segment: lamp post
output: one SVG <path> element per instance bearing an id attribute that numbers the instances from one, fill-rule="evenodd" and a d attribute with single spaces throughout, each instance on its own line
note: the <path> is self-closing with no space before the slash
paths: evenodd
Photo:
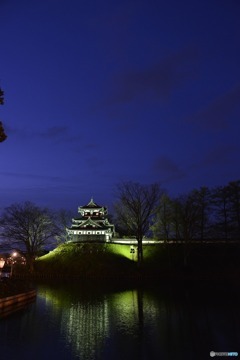
<path id="1" fill-rule="evenodd" d="M 130 254 L 132 254 L 132 260 L 134 260 L 134 258 L 135 250 L 133 246 L 131 246 L 130 250 Z"/>
<path id="2" fill-rule="evenodd" d="M 0 260 L 0 279 L 2 275 L 2 268 L 4 267 L 5 261 L 2 257 Z"/>
<path id="3" fill-rule="evenodd" d="M 16 251 L 12 253 L 11 269 L 10 277 L 11 276 L 12 278 L 13 272 L 13 267 L 15 260 L 14 259 L 18 254 Z"/>

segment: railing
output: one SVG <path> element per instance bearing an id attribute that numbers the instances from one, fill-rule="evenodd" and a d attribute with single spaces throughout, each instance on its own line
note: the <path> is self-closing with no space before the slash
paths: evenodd
<path id="1" fill-rule="evenodd" d="M 32 290 L 27 292 L 3 298 L 0 299 L 0 318 L 1 318 L 5 317 L 15 312 L 23 309 L 33 302 L 35 301 L 37 292 L 35 291 L 37 290 Z"/>

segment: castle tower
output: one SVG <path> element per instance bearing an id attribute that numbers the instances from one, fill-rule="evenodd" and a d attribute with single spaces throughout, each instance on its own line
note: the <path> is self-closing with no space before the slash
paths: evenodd
<path id="1" fill-rule="evenodd" d="M 107 217 L 108 213 L 106 207 L 100 206 L 91 199 L 87 205 L 81 206 L 78 208 L 79 218 L 73 218 L 71 227 L 67 228 L 66 230 L 69 238 L 68 242 L 109 242 L 114 235 L 115 229 L 114 225 L 109 222 Z"/>

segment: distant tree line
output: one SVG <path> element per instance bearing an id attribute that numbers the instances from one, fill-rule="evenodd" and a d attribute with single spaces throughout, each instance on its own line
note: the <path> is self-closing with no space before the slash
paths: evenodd
<path id="1" fill-rule="evenodd" d="M 185 195 L 173 198 L 164 193 L 161 198 L 155 214 L 151 228 L 154 238 L 167 241 L 172 240 L 179 240 L 187 242 L 193 240 L 205 241 L 210 240 L 240 240 L 240 181 L 233 181 L 224 186 L 215 187 L 211 189 L 207 187 L 201 187 L 200 189 L 194 190 Z"/>
<path id="2" fill-rule="evenodd" d="M 115 206 L 116 222 L 117 229 L 121 235 L 133 236 L 137 239 L 138 245 L 138 263 L 141 267 L 143 260 L 143 253 L 142 244 L 144 236 L 149 235 L 156 240 L 162 240 L 166 245 L 174 242 L 182 244 L 184 266 L 187 266 L 189 257 L 192 250 L 192 243 L 196 242 L 200 243 L 214 241 L 216 242 L 223 241 L 227 243 L 231 241 L 240 241 L 240 181 L 233 181 L 224 186 L 219 186 L 211 189 L 207 187 L 203 187 L 191 191 L 187 194 L 172 198 L 156 184 L 146 185 L 142 185 L 137 183 L 127 182 L 120 184 L 117 188 L 118 201 Z"/>

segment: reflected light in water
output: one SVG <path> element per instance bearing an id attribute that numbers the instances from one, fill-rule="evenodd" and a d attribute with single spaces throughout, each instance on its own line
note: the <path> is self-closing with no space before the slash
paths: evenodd
<path id="1" fill-rule="evenodd" d="M 96 299 L 91 301 L 91 299 L 83 299 L 80 301 L 73 296 L 69 296 L 68 292 L 59 291 L 51 289 L 52 290 L 42 291 L 40 287 L 39 292 L 39 297 L 43 299 L 50 305 L 53 307 L 52 315 L 54 318 L 49 321 L 55 322 L 55 317 L 61 320 L 59 323 L 61 333 L 67 343 L 72 349 L 72 351 L 82 359 L 95 359 L 98 355 L 104 345 L 105 339 L 107 339 L 109 331 L 109 322 L 108 304 L 106 299 Z"/>
<path id="2" fill-rule="evenodd" d="M 114 292 L 95 289 L 83 288 L 79 285 L 73 287 L 62 285 L 52 287 L 45 285 L 39 286 L 37 301 L 24 312 L 16 314 L 8 319 L 2 319 L 0 325 L 0 340 L 1 354 L 4 360 L 15 360 L 14 356 L 21 353 L 22 359 L 27 360 L 36 360 L 49 359 L 55 358 L 59 360 L 131 360 L 136 359 L 147 360 L 172 359 L 195 360 L 209 358 L 210 351 L 238 351 L 240 328 L 239 292 L 233 293 L 231 288 L 220 295 L 219 289 L 213 289 L 211 284 L 209 287 L 200 289 L 199 285 L 189 288 L 182 286 L 165 289 L 160 286 L 156 289 L 136 289 Z"/>

